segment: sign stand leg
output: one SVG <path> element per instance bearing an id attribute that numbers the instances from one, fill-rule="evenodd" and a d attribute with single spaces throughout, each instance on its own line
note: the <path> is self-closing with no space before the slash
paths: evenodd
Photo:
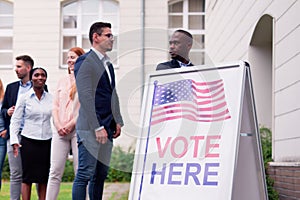
<path id="1" fill-rule="evenodd" d="M 251 79 L 250 69 L 251 68 L 247 67 L 246 72 L 244 83 L 244 94 L 242 98 L 243 99 L 241 124 L 240 127 L 240 133 L 238 141 L 237 151 L 237 155 L 234 174 L 233 186 L 232 199 L 237 200 L 243 199 L 244 200 L 251 200 L 255 199 L 260 200 L 268 200 L 268 198 L 265 180 L 265 174 L 262 155 L 260 140 L 259 129 L 257 121 L 253 93 Z"/>

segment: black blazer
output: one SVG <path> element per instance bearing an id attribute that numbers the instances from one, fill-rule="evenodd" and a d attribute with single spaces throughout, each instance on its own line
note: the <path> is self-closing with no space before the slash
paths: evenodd
<path id="1" fill-rule="evenodd" d="M 8 84 L 6 88 L 4 97 L 2 105 L 1 112 L 4 118 L 5 122 L 5 128 L 9 133 L 9 129 L 10 121 L 11 117 L 7 114 L 7 110 L 11 107 L 15 105 L 17 105 L 16 104 L 18 93 L 20 82 L 21 81 L 18 81 Z"/>
<path id="2" fill-rule="evenodd" d="M 89 52 L 79 57 L 76 62 L 74 71 L 76 79 L 76 83 L 80 105 L 79 114 L 76 125 L 76 129 L 81 130 L 88 130 L 93 131 L 97 128 L 103 126 L 106 130 L 110 130 L 115 131 L 116 123 L 123 125 L 123 121 L 120 112 L 119 102 L 115 87 L 115 78 L 113 70 L 111 71 L 112 85 L 110 82 L 109 78 L 102 61 L 99 58 L 94 51 L 90 50 Z M 111 140 L 112 135 L 109 135 Z"/>
<path id="3" fill-rule="evenodd" d="M 179 68 L 181 67 L 178 62 L 179 61 L 177 61 L 173 59 L 172 60 L 162 63 L 158 64 L 156 70 L 162 70 L 175 68 Z M 191 63 L 187 66 L 193 66 L 193 64 Z"/>

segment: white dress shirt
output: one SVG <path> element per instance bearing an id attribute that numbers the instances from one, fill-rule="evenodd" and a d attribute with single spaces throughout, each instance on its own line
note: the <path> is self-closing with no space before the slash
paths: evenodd
<path id="1" fill-rule="evenodd" d="M 28 92 L 20 96 L 16 104 L 15 110 L 13 114 L 11 119 L 10 130 L 10 145 L 19 143 L 18 136 L 20 129 L 21 123 L 24 119 L 24 126 L 21 132 L 21 135 L 31 139 L 40 140 L 47 140 L 52 138 L 52 133 L 51 129 L 50 120 L 52 112 L 52 95 L 44 91 L 44 92 L 40 100 L 36 96 L 32 87 Z"/>
<path id="2" fill-rule="evenodd" d="M 112 79 L 109 71 L 108 64 L 106 63 L 110 62 L 110 60 L 108 56 L 105 56 L 93 47 L 90 48 L 96 53 L 96 54 L 103 63 L 104 66 L 109 78 L 111 84 Z"/>
<path id="3" fill-rule="evenodd" d="M 187 67 L 192 63 L 190 61 L 186 64 L 178 60 L 176 61 L 179 63 L 180 67 Z"/>
<path id="4" fill-rule="evenodd" d="M 19 83 L 20 83 L 18 92 L 17 99 L 22 95 L 27 92 L 32 88 L 32 82 L 30 80 L 28 81 L 24 84 L 23 83 L 20 79 Z M 24 125 L 24 122 L 22 120 L 21 124 L 20 129 L 21 131 Z"/>

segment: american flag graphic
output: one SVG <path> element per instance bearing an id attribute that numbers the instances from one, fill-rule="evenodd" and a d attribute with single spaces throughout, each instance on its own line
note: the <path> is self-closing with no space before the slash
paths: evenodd
<path id="1" fill-rule="evenodd" d="M 212 122 L 225 120 L 230 118 L 230 114 L 227 107 L 224 90 L 223 80 L 218 80 L 207 82 L 197 82 L 191 79 L 185 79 L 160 85 L 156 85 L 154 93 L 154 103 L 152 113 L 151 125 L 158 124 L 165 121 L 178 119 L 182 118 L 190 120 L 197 122 Z"/>

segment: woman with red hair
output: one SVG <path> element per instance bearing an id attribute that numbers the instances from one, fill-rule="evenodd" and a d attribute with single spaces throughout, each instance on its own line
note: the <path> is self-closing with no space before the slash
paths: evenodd
<path id="1" fill-rule="evenodd" d="M 75 126 L 78 112 L 79 108 L 79 102 L 76 97 L 76 89 L 74 71 L 74 65 L 78 57 L 84 54 L 84 50 L 79 47 L 72 47 L 68 52 L 67 58 L 68 70 L 68 75 L 63 77 L 58 83 L 57 88 L 54 95 L 52 116 L 53 116 L 54 127 L 51 150 L 51 162 L 50 171 L 47 189 L 46 200 L 56 200 L 59 192 L 61 180 L 63 175 L 66 161 L 69 153 L 72 148 L 74 172 L 77 172 L 78 160 L 77 138 L 75 132 Z"/>

